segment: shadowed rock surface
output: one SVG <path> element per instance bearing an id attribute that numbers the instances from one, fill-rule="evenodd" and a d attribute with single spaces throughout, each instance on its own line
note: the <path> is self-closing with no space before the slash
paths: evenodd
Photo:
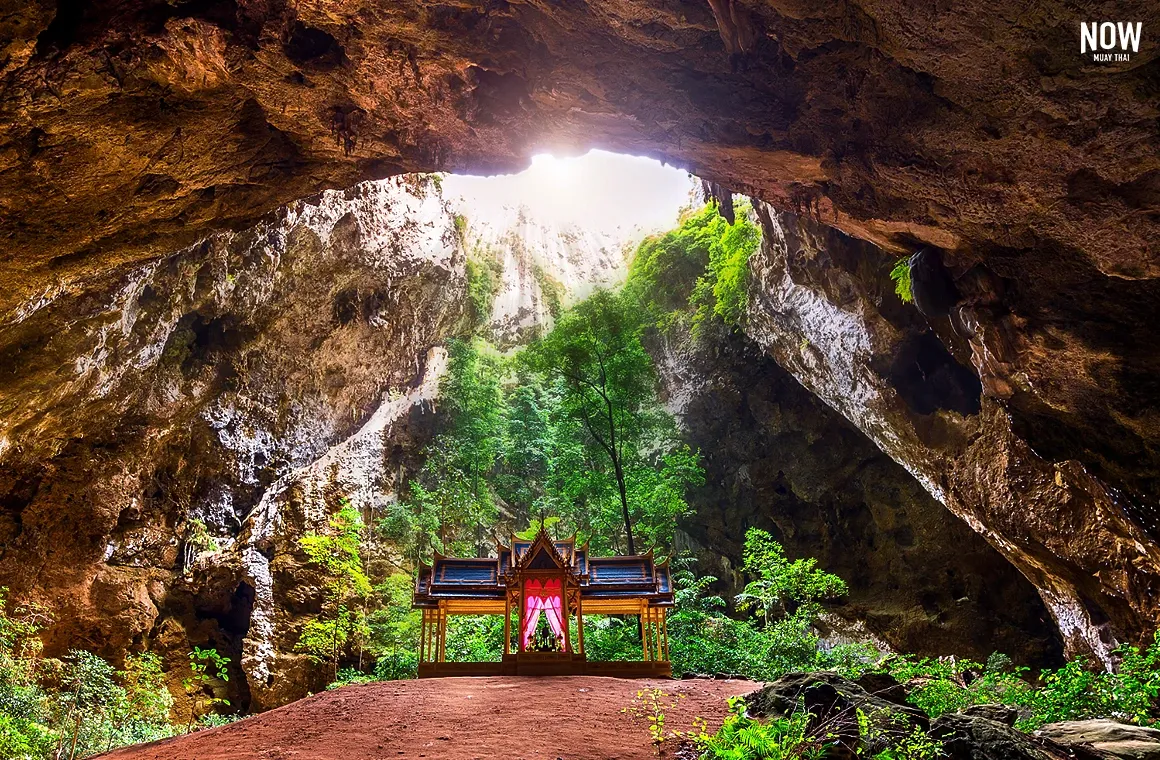
<path id="1" fill-rule="evenodd" d="M 1063 348 L 1054 363 L 1036 364 L 1032 347 L 1006 354 L 1013 364 L 996 370 L 989 363 L 996 355 L 982 331 L 964 339 L 962 324 L 930 323 L 894 296 L 885 263 L 869 245 L 807 219 L 758 206 L 764 234 L 761 250 L 752 260 L 748 333 L 789 373 L 868 436 L 883 451 L 911 472 L 926 490 L 985 537 L 1036 586 L 1062 632 L 1069 653 L 1088 653 L 1111 665 L 1110 651 L 1118 641 L 1143 639 L 1155 629 L 1160 593 L 1160 549 L 1127 495 L 1100 477 L 1101 471 L 1074 445 L 1068 451 L 1038 449 L 1020 434 L 1024 416 L 1016 400 L 1036 394 L 1028 389 L 1004 402 L 994 391 L 999 378 L 1041 372 L 1028 385 L 1072 390 L 1082 379 L 1083 346 Z"/>
<path id="2" fill-rule="evenodd" d="M 868 632 L 898 651 L 967 656 L 983 661 L 992 651 L 1005 651 L 1028 664 L 1045 665 L 1059 661 L 1063 651 L 1049 614 L 1032 585 L 976 533 L 937 502 L 903 466 L 899 466 L 839 414 L 818 399 L 744 336 L 719 328 L 695 343 L 687 339 L 668 341 L 654 350 L 671 405 L 678 414 L 686 439 L 700 450 L 707 482 L 689 496 L 696 513 L 682 522 L 686 545 L 697 552 L 704 570 L 723 579 L 729 598 L 740 589 L 739 567 L 745 531 L 752 526 L 772 531 L 791 557 L 816 556 L 822 566 L 846 580 L 851 590 L 846 602 L 833 610 L 839 618 L 833 634 L 837 640 Z"/>

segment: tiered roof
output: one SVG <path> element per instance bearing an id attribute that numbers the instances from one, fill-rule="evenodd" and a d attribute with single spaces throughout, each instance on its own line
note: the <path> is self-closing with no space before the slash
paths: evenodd
<path id="1" fill-rule="evenodd" d="M 494 600 L 503 603 L 506 588 L 517 583 L 523 571 L 560 569 L 568 574 L 581 593 L 581 600 L 644 600 L 653 605 L 672 606 L 673 598 L 669 561 L 655 563 L 652 551 L 643 555 L 591 557 L 587 544 L 577 547 L 575 537 L 564 540 L 552 540 L 542 529 L 534 540 L 519 539 L 513 535 L 507 545 L 496 542 L 496 557 L 476 558 L 445 557 L 437 553 L 431 565 L 421 563 L 414 593 L 414 607 L 436 607 L 441 600 Z"/>

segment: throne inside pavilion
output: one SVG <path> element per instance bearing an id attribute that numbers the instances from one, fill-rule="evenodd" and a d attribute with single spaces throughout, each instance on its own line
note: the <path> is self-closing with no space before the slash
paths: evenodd
<path id="1" fill-rule="evenodd" d="M 542 528 L 532 541 L 512 537 L 508 546 L 497 543 L 496 557 L 458 558 L 435 555 L 432 565 L 421 564 L 413 594 L 413 607 L 422 610 L 422 633 L 418 677 L 504 675 L 604 675 L 626 677 L 671 677 L 666 621 L 667 611 L 674 605 L 669 562 L 656 563 L 652 554 L 602 557 L 590 557 L 587 545 L 576 547 L 575 538 L 554 541 Z M 446 662 L 447 621 L 450 615 L 503 615 L 504 645 L 501 662 Z M 639 616 L 643 659 L 636 661 L 593 661 L 586 658 L 584 647 L 584 614 Z M 513 609 L 519 624 L 512 629 Z"/>

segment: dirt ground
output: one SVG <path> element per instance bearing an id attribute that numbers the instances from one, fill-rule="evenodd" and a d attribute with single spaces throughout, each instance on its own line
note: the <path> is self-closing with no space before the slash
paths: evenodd
<path id="1" fill-rule="evenodd" d="M 504 758 L 508 760 L 644 760 L 657 756 L 649 738 L 646 720 L 621 713 L 631 705 L 638 690 L 658 687 L 672 695 L 683 695 L 676 708 L 665 710 L 665 729 L 688 730 L 694 717 L 704 717 L 715 729 L 727 713 L 726 697 L 750 692 L 759 685 L 742 680 L 634 680 L 585 676 L 581 677 L 526 677 L 444 678 L 388 682 L 349 687 L 317 695 L 221 728 L 116 751 L 100 757 L 109 760 L 384 760 L 391 758 L 427 758 L 433 760 L 470 760 L 474 758 Z M 672 757 L 677 743 L 670 740 L 662 757 Z"/>

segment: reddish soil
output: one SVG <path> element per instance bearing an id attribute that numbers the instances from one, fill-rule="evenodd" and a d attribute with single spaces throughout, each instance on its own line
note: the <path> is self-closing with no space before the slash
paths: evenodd
<path id="1" fill-rule="evenodd" d="M 525 677 L 447 678 L 389 682 L 350 687 L 317 695 L 221 728 L 117 751 L 100 757 L 110 760 L 380 760 L 391 758 L 428 758 L 432 760 L 469 760 L 473 758 L 504 758 L 508 760 L 645 760 L 656 757 L 644 720 L 620 712 L 632 704 L 637 691 L 656 686 L 673 695 L 683 695 L 676 708 L 665 710 L 666 730 L 688 730 L 694 717 L 704 717 L 714 729 L 727 713 L 726 697 L 752 691 L 758 684 L 737 680 L 633 680 L 585 676 L 581 677 Z M 671 757 L 677 742 L 667 742 L 672 749 L 661 756 Z"/>

